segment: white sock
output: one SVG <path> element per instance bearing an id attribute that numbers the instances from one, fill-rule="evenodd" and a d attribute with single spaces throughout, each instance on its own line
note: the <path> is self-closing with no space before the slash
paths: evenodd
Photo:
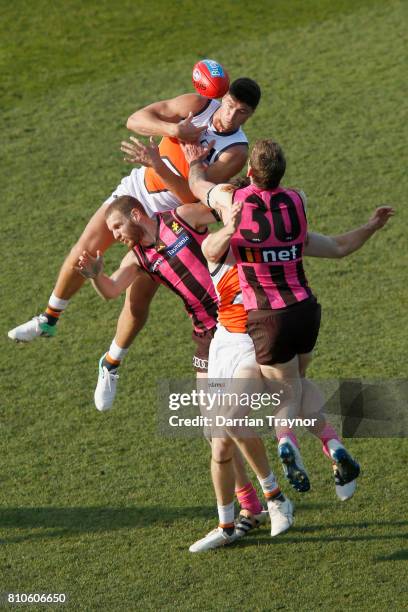
<path id="1" fill-rule="evenodd" d="M 223 505 L 217 505 L 219 520 L 220 525 L 222 525 L 229 524 L 234 522 L 234 502 L 229 503 L 231 504 Z"/>
<path id="2" fill-rule="evenodd" d="M 258 480 L 262 488 L 264 494 L 265 493 L 270 493 L 279 488 L 278 485 L 275 475 L 271 472 L 265 479 L 262 479 L 258 477 Z"/>
<path id="3" fill-rule="evenodd" d="M 116 344 L 115 340 L 113 340 L 110 346 L 108 353 L 111 358 L 116 361 L 122 361 L 128 352 L 129 348 L 122 348 Z"/>
<path id="4" fill-rule="evenodd" d="M 49 299 L 48 304 L 52 309 L 63 311 L 67 306 L 70 300 L 66 300 L 58 298 L 54 293 L 52 293 Z"/>

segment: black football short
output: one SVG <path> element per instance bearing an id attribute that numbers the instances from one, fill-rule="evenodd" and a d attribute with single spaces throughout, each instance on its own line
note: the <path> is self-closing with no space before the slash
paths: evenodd
<path id="1" fill-rule="evenodd" d="M 216 329 L 216 325 L 212 328 L 202 333 L 198 333 L 193 330 L 192 335 L 193 340 L 196 344 L 196 347 L 193 358 L 193 365 L 196 371 L 204 373 L 208 371 L 208 362 L 209 350 L 210 344 Z"/>
<path id="2" fill-rule="evenodd" d="M 270 365 L 289 362 L 295 355 L 311 352 L 316 344 L 320 326 L 321 314 L 321 306 L 313 296 L 308 299 L 283 309 L 275 310 L 252 310 L 248 312 L 248 332 L 254 343 L 257 363 L 264 365 Z"/>

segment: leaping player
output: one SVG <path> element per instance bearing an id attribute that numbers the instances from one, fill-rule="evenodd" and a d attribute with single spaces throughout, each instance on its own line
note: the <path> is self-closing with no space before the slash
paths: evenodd
<path id="1" fill-rule="evenodd" d="M 152 217 L 156 212 L 172 210 L 183 202 L 193 202 L 195 199 L 188 186 L 188 166 L 180 146 L 180 141 L 187 142 L 214 143 L 208 154 L 209 178 L 216 183 L 226 181 L 242 170 L 247 158 L 248 141 L 241 127 L 253 114 L 259 102 L 261 94 L 258 84 L 250 78 L 239 78 L 233 82 L 221 102 L 204 98 L 197 94 L 185 94 L 172 99 L 154 103 L 137 111 L 129 117 L 127 124 L 129 130 L 145 136 L 162 136 L 157 157 L 153 143 L 146 147 L 137 141 L 123 145 L 128 160 L 133 163 L 141 161 L 152 165 L 135 169 L 123 179 L 112 194 L 93 215 L 80 238 L 64 261 L 46 309 L 42 314 L 8 332 L 9 339 L 28 342 L 38 337 L 50 337 L 55 335 L 59 318 L 68 305 L 69 301 L 82 286 L 84 279 L 76 269 L 77 260 L 84 250 L 95 256 L 97 252 L 104 253 L 114 241 L 114 237 L 106 223 L 105 213 L 110 203 L 121 196 L 131 196 L 138 199 L 148 216 Z M 127 291 L 125 304 L 119 318 L 115 337 L 108 351 L 100 360 L 98 384 L 95 393 L 95 402 L 100 411 L 110 407 L 115 397 L 119 366 L 136 335 L 142 328 L 147 318 L 149 306 L 158 286 L 148 275 L 137 274 Z"/>

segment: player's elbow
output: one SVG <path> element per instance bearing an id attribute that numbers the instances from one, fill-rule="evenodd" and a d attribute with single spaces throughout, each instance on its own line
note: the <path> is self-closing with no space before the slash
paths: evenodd
<path id="1" fill-rule="evenodd" d="M 206 248 L 202 249 L 204 256 L 206 259 L 208 263 L 212 263 L 215 264 L 219 262 L 220 258 L 220 256 L 218 252 L 207 245 L 206 244 Z"/>
<path id="2" fill-rule="evenodd" d="M 129 130 L 133 130 L 133 119 L 131 115 L 127 120 L 126 124 L 126 128 Z"/>
<path id="3" fill-rule="evenodd" d="M 135 113 L 128 117 L 126 124 L 126 128 L 131 131 L 137 131 L 138 124 L 137 117 L 137 113 Z"/>
<path id="4" fill-rule="evenodd" d="M 335 257 L 338 259 L 341 259 L 347 256 L 349 253 L 346 249 L 342 248 L 341 248 L 337 250 L 336 253 Z"/>
<path id="5" fill-rule="evenodd" d="M 336 242 L 333 249 L 333 253 L 332 257 L 337 259 L 341 259 L 347 256 L 350 252 L 346 244 L 338 243 Z"/>
<path id="6" fill-rule="evenodd" d="M 213 263 L 214 264 L 218 263 L 219 259 L 218 255 L 214 253 L 210 253 L 206 255 L 206 259 L 209 263 Z"/>

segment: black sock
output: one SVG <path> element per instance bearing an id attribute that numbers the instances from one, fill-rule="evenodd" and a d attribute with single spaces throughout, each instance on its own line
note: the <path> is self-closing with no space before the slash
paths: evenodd
<path id="1" fill-rule="evenodd" d="M 224 527 L 223 530 L 228 536 L 231 536 L 234 532 L 235 527 L 233 526 L 229 527 Z"/>
<path id="2" fill-rule="evenodd" d="M 105 356 L 104 360 L 103 358 L 102 366 L 107 368 L 108 371 L 116 371 L 120 364 L 113 364 L 108 361 Z"/>
<path id="3" fill-rule="evenodd" d="M 55 326 L 58 322 L 59 320 L 59 316 L 53 316 L 53 315 L 46 312 L 43 312 L 45 313 L 41 313 L 47 318 L 47 324 L 51 326 Z"/>

